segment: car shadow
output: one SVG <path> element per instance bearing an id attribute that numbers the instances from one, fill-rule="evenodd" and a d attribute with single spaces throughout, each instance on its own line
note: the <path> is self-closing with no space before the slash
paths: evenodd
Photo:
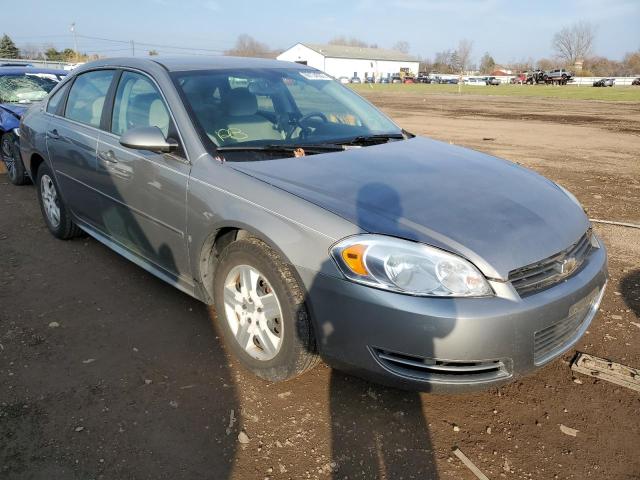
<path id="1" fill-rule="evenodd" d="M 330 371 L 329 400 L 331 426 L 332 474 L 334 479 L 388 479 L 411 478 L 437 479 L 438 475 L 428 422 L 419 392 L 395 389 L 374 384 L 345 372 L 358 372 L 350 366 L 326 357 L 323 352 L 334 352 L 348 348 L 348 342 L 343 344 L 345 328 L 355 335 L 358 330 L 341 325 L 342 319 L 336 313 L 335 318 L 322 317 L 322 325 L 315 324 L 320 349 L 326 362 L 338 368 Z M 404 216 L 399 194 L 395 190 L 383 183 L 370 183 L 361 188 L 356 198 L 358 226 L 365 231 L 375 232 L 375 225 L 382 221 L 386 226 L 393 225 L 394 231 L 402 233 L 402 227 L 399 223 Z M 435 338 L 446 336 L 453 328 L 453 322 L 446 331 L 432 331 L 427 328 L 420 355 L 426 358 L 433 358 Z M 315 311 L 312 299 L 325 298 L 317 279 L 308 291 L 308 305 Z M 384 345 L 366 345 L 361 355 L 373 355 L 368 347 Z M 396 318 L 389 318 L 389 328 L 393 329 Z M 429 384 L 424 383 L 422 391 L 429 392 Z M 358 328 L 366 329 L 367 325 L 363 322 Z M 351 310 L 351 317 L 359 313 Z M 352 307 L 343 305 L 342 310 Z M 344 299 L 335 298 L 338 303 Z M 362 332 L 365 339 L 368 332 Z M 370 361 L 376 363 L 371 356 Z"/>
<path id="2" fill-rule="evenodd" d="M 98 358 L 110 357 L 109 368 L 99 370 L 99 379 L 78 377 L 75 388 L 83 389 L 86 382 L 99 383 L 99 393 L 109 401 L 109 426 L 102 428 L 87 419 L 85 427 L 101 432 L 101 441 L 111 446 L 108 451 L 83 454 L 76 445 L 67 445 L 77 456 L 95 460 L 76 468 L 85 478 L 212 478 L 224 480 L 232 475 L 237 447 L 237 437 L 242 426 L 237 392 L 226 354 L 218 338 L 218 332 L 210 324 L 216 312 L 174 288 L 179 276 L 191 275 L 175 262 L 176 253 L 169 244 L 150 237 L 149 226 L 152 214 L 143 211 L 135 214 L 126 206 L 131 204 L 130 191 L 123 191 L 109 172 L 101 172 L 100 187 L 111 193 L 107 201 L 104 195 L 95 201 L 101 205 L 102 223 L 99 233 L 116 240 L 120 249 L 154 263 L 169 284 L 151 276 L 116 253 L 106 249 L 96 277 L 107 276 L 118 280 L 104 283 L 90 275 L 88 280 L 100 284 L 92 300 L 101 303 L 111 314 L 100 314 L 100 322 L 108 327 L 99 331 L 92 355 Z M 163 181 L 154 171 L 152 162 L 147 162 L 149 169 L 132 173 L 128 180 L 144 186 Z M 99 419 L 105 415 L 91 406 L 78 405 L 85 417 Z M 67 478 L 67 467 L 63 465 L 59 478 Z M 62 407 L 58 405 L 52 417 L 56 421 Z M 131 373 L 122 380 L 123 371 Z M 124 345 L 130 354 L 122 354 Z M 138 215 L 145 215 L 143 225 Z M 64 438 L 55 441 L 65 445 Z M 100 454 L 101 460 L 91 458 Z"/>
<path id="3" fill-rule="evenodd" d="M 636 317 L 640 318 L 640 269 L 639 269 L 628 272 L 623 278 L 621 282 L 621 293 L 624 300 L 628 307 L 635 313 Z"/>

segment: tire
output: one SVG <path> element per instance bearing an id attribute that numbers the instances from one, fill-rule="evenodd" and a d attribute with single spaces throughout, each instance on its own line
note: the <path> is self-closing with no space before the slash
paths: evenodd
<path id="1" fill-rule="evenodd" d="M 6 133 L 0 137 L 0 153 L 2 160 L 5 164 L 10 182 L 15 185 L 23 185 L 29 183 L 29 178 L 21 158 L 15 135 L 12 133 Z"/>
<path id="2" fill-rule="evenodd" d="M 285 381 L 300 375 L 314 367 L 319 361 L 315 338 L 309 314 L 305 304 L 304 293 L 290 265 L 284 262 L 274 250 L 258 238 L 250 237 L 231 242 L 220 254 L 214 278 L 214 301 L 218 324 L 222 331 L 225 344 L 248 370 L 263 379 L 273 382 Z M 259 291 L 254 301 L 244 294 L 246 282 L 239 278 L 246 273 L 246 268 L 255 270 L 259 276 L 247 283 L 256 284 Z M 274 294 L 278 308 L 277 314 L 267 315 L 266 310 L 273 312 L 273 297 L 269 308 L 261 299 Z"/>
<path id="3" fill-rule="evenodd" d="M 59 192 L 59 189 L 50 168 L 46 163 L 42 163 L 37 171 L 37 181 L 36 186 L 38 199 L 43 217 L 50 232 L 57 238 L 65 240 L 78 236 L 81 232 L 72 220 L 69 212 Z M 53 212 L 57 211 L 57 217 Z"/>

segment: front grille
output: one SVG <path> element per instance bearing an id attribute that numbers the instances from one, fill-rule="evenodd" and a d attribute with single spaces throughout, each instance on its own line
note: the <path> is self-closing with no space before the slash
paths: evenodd
<path id="1" fill-rule="evenodd" d="M 534 332 L 534 364 L 539 365 L 545 363 L 558 355 L 575 343 L 586 329 L 594 316 L 602 296 L 603 288 L 600 292 L 596 289 L 592 293 L 576 304 L 569 310 L 569 315 L 560 321 L 538 331 Z"/>
<path id="2" fill-rule="evenodd" d="M 543 260 L 509 272 L 509 280 L 521 297 L 533 294 L 553 286 L 568 278 L 580 270 L 591 250 L 591 228 L 577 242 L 567 249 L 553 256 Z"/>
<path id="3" fill-rule="evenodd" d="M 403 376 L 428 381 L 438 381 L 450 383 L 484 382 L 511 376 L 511 360 L 495 360 L 468 362 L 446 361 L 413 356 L 381 349 L 373 348 L 372 352 L 381 365 L 392 372 Z"/>

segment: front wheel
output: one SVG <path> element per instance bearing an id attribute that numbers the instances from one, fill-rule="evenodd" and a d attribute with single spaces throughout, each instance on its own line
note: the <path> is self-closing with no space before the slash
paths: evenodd
<path id="1" fill-rule="evenodd" d="M 303 292 L 290 266 L 282 260 L 275 251 L 259 239 L 251 237 L 235 241 L 227 246 L 220 255 L 214 278 L 214 302 L 218 320 L 227 346 L 246 367 L 259 377 L 271 381 L 283 381 L 297 376 L 314 367 L 319 362 L 314 335 Z"/>
<path id="2" fill-rule="evenodd" d="M 75 237 L 81 232 L 72 220 L 69 212 L 60 195 L 58 186 L 52 173 L 47 164 L 43 163 L 38 169 L 37 174 L 37 187 L 38 199 L 45 222 L 48 228 L 53 235 L 60 239 L 69 239 Z"/>
<path id="3" fill-rule="evenodd" d="M 0 151 L 1 159 L 5 164 L 10 182 L 15 185 L 23 185 L 29 182 L 29 178 L 21 158 L 15 136 L 11 133 L 5 133 L 0 139 Z"/>

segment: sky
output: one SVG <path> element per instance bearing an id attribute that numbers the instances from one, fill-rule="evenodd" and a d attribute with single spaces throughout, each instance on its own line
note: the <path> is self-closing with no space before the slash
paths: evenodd
<path id="1" fill-rule="evenodd" d="M 74 46 L 69 24 L 74 21 L 79 51 L 112 56 L 131 55 L 131 39 L 137 55 L 146 55 L 150 48 L 163 54 L 191 53 L 207 55 L 217 54 L 232 47 L 238 35 L 245 33 L 274 48 L 284 49 L 298 42 L 325 43 L 335 36 L 353 37 L 388 48 L 398 41 L 408 41 L 411 54 L 429 58 L 439 51 L 455 48 L 462 38 L 473 41 L 473 58 L 476 63 L 485 52 L 489 52 L 499 64 L 553 56 L 551 40 L 555 32 L 578 21 L 591 22 L 597 29 L 593 53 L 620 60 L 625 53 L 640 49 L 640 0 L 536 0 L 531 2 L 506 0 L 282 0 L 109 0 L 98 2 L 87 0 L 57 0 L 54 7 L 50 0 L 20 0 L 20 8 L 11 8 L 11 19 L 3 19 L 0 32 L 9 34 L 19 47 L 28 44 L 40 46 L 51 44 L 60 49 Z M 11 1 L 0 0 L 0 5 Z"/>

